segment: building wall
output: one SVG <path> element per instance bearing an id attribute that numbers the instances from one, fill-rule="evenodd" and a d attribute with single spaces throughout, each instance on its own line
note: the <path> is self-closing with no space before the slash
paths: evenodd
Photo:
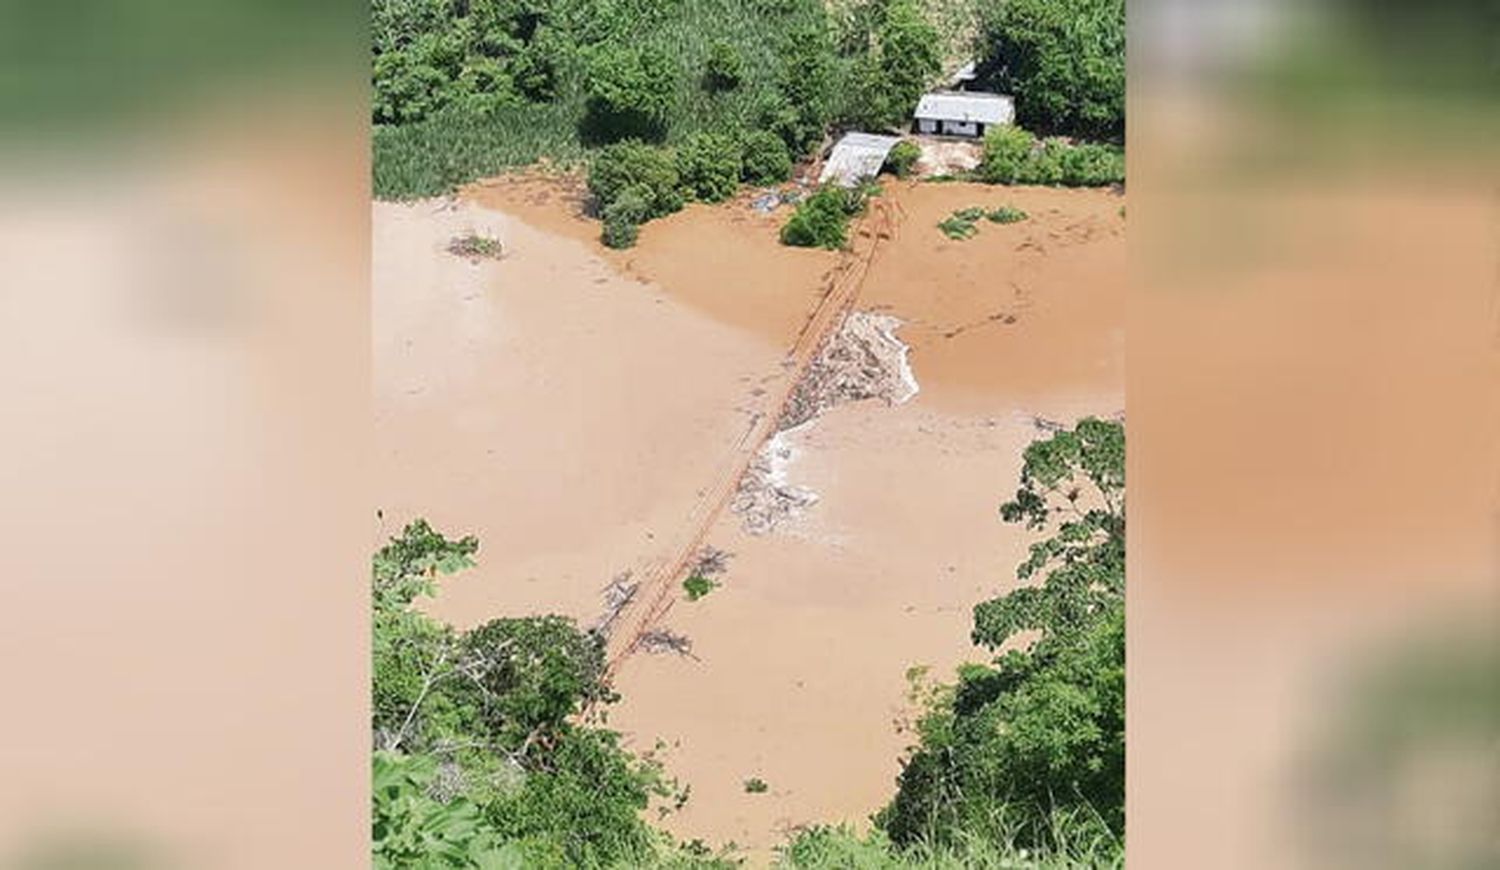
<path id="1" fill-rule="evenodd" d="M 980 135 L 980 125 L 976 122 L 943 121 L 943 132 L 949 135 L 958 135 L 963 136 L 976 137 Z"/>
<path id="2" fill-rule="evenodd" d="M 934 133 L 937 129 L 937 122 L 931 119 L 918 119 L 918 131 L 922 133 Z"/>

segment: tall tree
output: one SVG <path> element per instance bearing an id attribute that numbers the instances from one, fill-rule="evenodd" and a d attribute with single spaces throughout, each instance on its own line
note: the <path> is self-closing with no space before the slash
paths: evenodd
<path id="1" fill-rule="evenodd" d="M 973 640 L 1000 653 L 987 665 L 965 666 L 956 685 L 942 690 L 919 726 L 920 741 L 904 763 L 895 800 L 880 814 L 879 821 L 897 843 L 952 842 L 964 835 L 1055 847 L 1058 830 L 1119 843 L 1124 827 L 1124 433 L 1122 424 L 1085 418 L 1072 430 L 1058 432 L 1027 447 L 1019 490 L 1001 509 L 1002 519 L 1052 533 L 1034 545 L 1016 575 L 1027 585 L 975 606 Z"/>
<path id="2" fill-rule="evenodd" d="M 981 29 L 977 48 L 982 67 L 1000 89 L 1015 95 L 1018 123 L 1039 133 L 1114 139 L 1123 135 L 1125 122 L 1125 0 L 981 0 Z"/>

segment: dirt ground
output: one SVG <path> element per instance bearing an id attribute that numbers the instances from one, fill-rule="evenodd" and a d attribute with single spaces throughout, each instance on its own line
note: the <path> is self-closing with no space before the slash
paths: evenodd
<path id="1" fill-rule="evenodd" d="M 1029 539 L 998 520 L 998 504 L 1014 489 L 1023 447 L 1038 434 L 1034 417 L 1063 421 L 1123 411 L 1124 198 L 1109 192 L 889 182 L 884 198 L 901 217 L 898 233 L 881 247 L 860 289 L 857 310 L 895 317 L 920 392 L 898 405 L 874 399 L 834 406 L 782 435 L 776 473 L 817 498 L 767 532 L 751 534 L 732 510 L 716 515 L 706 542 L 731 554 L 720 586 L 699 601 L 676 600 L 662 626 L 691 640 L 693 656 L 637 653 L 620 665 L 610 723 L 642 750 L 666 740 L 668 770 L 692 787 L 692 800 L 663 824 L 680 837 L 741 844 L 758 864 L 798 824 L 844 821 L 861 824 L 891 796 L 903 747 L 908 668 L 924 665 L 945 679 L 957 663 L 982 655 L 967 643 L 972 604 L 1006 589 Z M 460 625 L 515 612 L 562 612 L 590 622 L 599 611 L 599 591 L 616 573 L 642 570 L 685 523 L 753 416 L 782 383 L 784 358 L 840 260 L 837 253 L 783 248 L 775 238 L 786 211 L 757 215 L 744 198 L 719 207 L 694 206 L 643 228 L 638 248 L 618 253 L 601 248 L 574 186 L 545 179 L 499 179 L 469 187 L 454 211 L 434 204 L 376 206 L 377 400 L 386 527 L 421 514 L 443 529 L 481 535 L 480 568 L 449 583 L 432 609 Z M 475 221 L 496 222 L 507 248 L 504 259 L 475 265 L 441 252 L 449 237 Z M 1023 208 L 1032 219 L 1006 227 L 982 221 L 975 238 L 951 241 L 935 225 L 956 208 L 1005 204 Z M 756 776 L 770 784 L 765 794 L 745 793 L 742 782 Z"/>

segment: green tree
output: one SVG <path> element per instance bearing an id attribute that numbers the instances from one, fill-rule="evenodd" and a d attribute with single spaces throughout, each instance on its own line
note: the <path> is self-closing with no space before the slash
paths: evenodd
<path id="1" fill-rule="evenodd" d="M 824 19 L 799 24 L 786 35 L 778 49 L 777 96 L 762 107 L 763 126 L 781 136 L 794 155 L 804 155 L 823 138 L 831 114 L 835 83 L 835 60 L 831 35 Z"/>
<path id="2" fill-rule="evenodd" d="M 998 655 L 990 664 L 965 666 L 956 685 L 941 691 L 919 725 L 920 741 L 903 764 L 897 795 L 878 820 L 896 843 L 950 842 L 967 835 L 1055 848 L 1060 831 L 1121 839 L 1124 825 L 1124 432 L 1122 424 L 1090 418 L 1027 447 L 1019 490 L 1001 509 L 1002 519 L 1051 534 L 1034 545 L 1016 575 L 1026 585 L 975 607 L 973 641 L 992 650 L 1024 638 L 1030 641 Z"/>
<path id="3" fill-rule="evenodd" d="M 645 202 L 645 219 L 654 218 L 679 210 L 683 204 L 681 181 L 675 158 L 670 150 L 634 140 L 626 140 L 601 148 L 591 163 L 587 185 L 601 212 L 628 189 L 633 191 Z"/>
<path id="4" fill-rule="evenodd" d="M 673 794 L 659 767 L 622 749 L 616 734 L 580 720 L 584 707 L 615 700 L 604 681 L 602 642 L 560 617 L 501 618 L 460 634 L 413 609 L 416 599 L 433 592 L 437 577 L 470 566 L 479 543 L 472 536 L 452 541 L 418 519 L 376 553 L 373 564 L 374 668 L 372 731 L 376 750 L 372 763 L 373 856 L 376 867 L 449 868 L 653 866 L 671 843 L 641 819 L 652 797 Z"/>
<path id="5" fill-rule="evenodd" d="M 1125 0 L 981 0 L 981 28 L 978 49 L 984 67 L 993 74 L 1000 89 L 1015 95 L 1018 122 L 1041 133 L 1115 139 L 1123 135 L 1125 120 Z"/>
<path id="6" fill-rule="evenodd" d="M 586 136 L 597 141 L 613 141 L 631 137 L 656 140 L 664 136 L 675 87 L 676 65 L 664 52 L 651 46 L 640 47 L 609 44 L 598 49 L 588 64 L 586 116 L 583 122 Z"/>

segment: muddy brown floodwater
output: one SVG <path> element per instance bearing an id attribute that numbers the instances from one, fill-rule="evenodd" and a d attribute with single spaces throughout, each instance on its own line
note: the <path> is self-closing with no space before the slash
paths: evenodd
<path id="1" fill-rule="evenodd" d="M 971 606 L 1010 587 L 1029 538 L 998 520 L 998 504 L 1015 488 L 1022 448 L 1039 434 L 1034 418 L 1062 421 L 1123 411 L 1124 198 L 1109 192 L 887 182 L 884 200 L 900 219 L 861 283 L 855 309 L 895 317 L 919 391 L 900 405 L 874 399 L 835 405 L 777 438 L 776 475 L 817 498 L 767 529 L 747 530 L 742 517 L 727 509 L 712 516 L 705 542 L 730 554 L 720 587 L 698 601 L 676 600 L 659 627 L 690 639 L 693 657 L 638 652 L 620 663 L 615 680 L 623 698 L 608 719 L 639 750 L 664 740 L 667 769 L 693 790 L 689 803 L 662 823 L 679 837 L 740 844 L 757 865 L 799 824 L 842 821 L 860 825 L 891 796 L 908 735 L 907 669 L 920 666 L 945 679 L 961 661 L 983 655 L 968 644 Z M 577 184 L 565 179 L 515 177 L 477 183 L 454 201 L 375 205 L 376 403 L 384 534 L 416 515 L 449 532 L 481 536 L 479 567 L 448 582 L 429 609 L 460 626 L 507 614 L 561 612 L 588 624 L 600 613 L 602 587 L 624 570 L 640 575 L 665 556 L 770 399 L 787 387 L 785 357 L 841 261 L 837 253 L 783 248 L 775 238 L 786 211 L 757 215 L 743 198 L 718 207 L 695 206 L 643 228 L 638 248 L 618 253 L 597 245 L 597 225 L 581 216 Z M 967 241 L 948 240 L 934 225 L 956 208 L 1022 207 L 1032 218 L 1006 227 L 987 222 Z M 443 250 L 451 237 L 475 228 L 501 238 L 506 253 L 499 261 L 457 259 Z M 744 792 L 752 776 L 770 784 L 764 795 Z"/>

